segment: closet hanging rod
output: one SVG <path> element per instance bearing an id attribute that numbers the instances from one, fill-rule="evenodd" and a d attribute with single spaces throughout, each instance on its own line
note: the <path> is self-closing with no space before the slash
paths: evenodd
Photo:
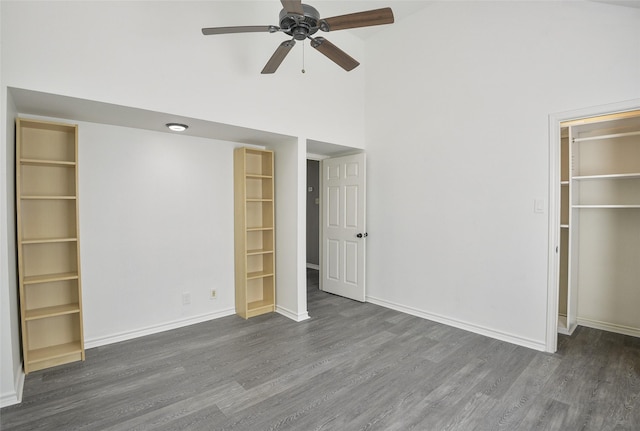
<path id="1" fill-rule="evenodd" d="M 573 142 L 579 142 L 596 140 L 623 137 L 640 135 L 640 131 L 633 131 L 635 132 L 630 132 L 613 134 L 596 136 L 592 137 L 578 138 L 573 138 Z"/>

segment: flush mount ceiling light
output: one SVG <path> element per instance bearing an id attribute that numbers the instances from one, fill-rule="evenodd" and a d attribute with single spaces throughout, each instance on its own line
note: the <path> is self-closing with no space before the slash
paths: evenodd
<path id="1" fill-rule="evenodd" d="M 188 125 L 177 123 L 167 123 L 166 126 L 167 127 L 171 130 L 173 131 L 180 132 L 185 131 L 188 127 Z"/>

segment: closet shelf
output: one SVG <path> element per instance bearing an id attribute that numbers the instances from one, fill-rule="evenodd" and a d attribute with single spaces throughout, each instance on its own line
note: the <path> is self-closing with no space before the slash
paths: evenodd
<path id="1" fill-rule="evenodd" d="M 606 179 L 640 179 L 640 173 L 621 173 L 619 174 L 611 174 L 591 175 L 587 175 L 573 176 L 572 178 L 575 180 L 590 180 L 595 179 L 593 180 Z"/>
<path id="2" fill-rule="evenodd" d="M 245 176 L 246 178 L 251 179 L 271 179 L 274 177 L 271 175 L 255 174 L 247 173 Z"/>
<path id="3" fill-rule="evenodd" d="M 247 197 L 246 202 L 273 202 L 273 199 L 257 198 L 248 198 Z"/>
<path id="4" fill-rule="evenodd" d="M 590 137 L 578 138 L 574 138 L 572 142 L 581 142 L 599 140 L 616 138 L 634 136 L 640 136 L 640 131 L 634 131 L 632 132 L 618 133 L 612 134 L 602 135 Z"/>
<path id="5" fill-rule="evenodd" d="M 619 205 L 607 204 L 603 204 L 597 205 L 599 204 L 587 205 L 580 204 L 576 205 L 573 205 L 572 208 L 608 208 L 615 209 L 636 208 L 640 208 L 640 204 Z"/>

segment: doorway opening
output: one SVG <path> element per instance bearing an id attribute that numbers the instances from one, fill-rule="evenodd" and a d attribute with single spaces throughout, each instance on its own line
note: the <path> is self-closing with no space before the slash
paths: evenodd
<path id="1" fill-rule="evenodd" d="M 549 270 L 546 351 L 553 352 L 557 350 L 558 333 L 570 335 L 578 325 L 634 336 L 640 336 L 640 321 L 634 306 L 640 297 L 637 288 L 638 275 L 636 262 L 640 255 L 640 245 L 634 240 L 640 233 L 640 98 L 632 101 L 550 115 Z"/>
<path id="2" fill-rule="evenodd" d="M 319 283 L 320 263 L 320 160 L 307 159 L 307 182 L 306 205 L 306 271 L 307 301 L 307 310 L 309 307 L 309 302 L 313 300 L 314 296 L 320 289 Z"/>
<path id="3" fill-rule="evenodd" d="M 306 205 L 306 265 L 308 269 L 319 270 L 320 268 L 320 186 L 320 161 L 317 160 L 307 159 L 307 182 Z"/>

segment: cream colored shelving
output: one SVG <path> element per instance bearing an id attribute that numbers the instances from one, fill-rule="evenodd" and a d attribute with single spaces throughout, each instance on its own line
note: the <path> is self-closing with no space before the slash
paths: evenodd
<path id="1" fill-rule="evenodd" d="M 16 172 L 16 199 L 20 306 L 23 354 L 25 373 L 78 360 L 84 360 L 83 329 L 78 230 L 77 181 L 77 126 L 29 119 L 17 119 Z"/>
<path id="2" fill-rule="evenodd" d="M 275 265 L 274 198 L 273 151 L 244 148 L 237 148 L 234 154 L 235 220 L 235 274 L 236 292 L 235 297 L 236 313 L 245 319 L 275 310 Z"/>

